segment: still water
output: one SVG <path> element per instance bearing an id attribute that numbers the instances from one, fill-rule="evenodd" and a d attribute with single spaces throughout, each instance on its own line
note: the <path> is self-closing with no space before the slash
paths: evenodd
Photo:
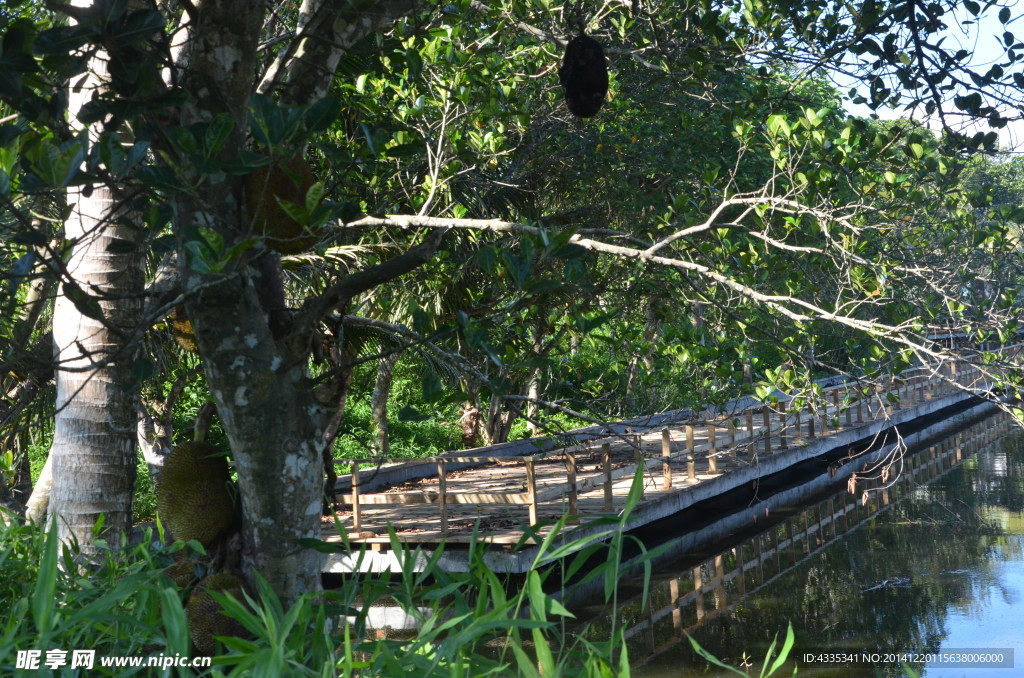
<path id="1" fill-rule="evenodd" d="M 737 667 L 746 661 L 756 664 L 750 675 L 756 675 L 774 635 L 782 639 L 790 622 L 797 637 L 793 652 L 801 676 L 902 676 L 901 660 L 923 676 L 1024 676 L 1024 434 L 1004 415 L 994 415 L 937 441 L 929 441 L 902 457 L 902 470 L 857 486 L 855 495 L 846 491 L 845 482 L 798 508 L 775 513 L 772 527 L 656 565 L 646 607 L 638 581 L 623 581 L 618 609 L 588 607 L 589 617 L 604 633 L 612 623 L 625 627 L 633 675 L 650 678 L 720 675 L 694 653 L 684 635 L 689 634 L 714 655 Z M 968 664 L 944 665 L 928 655 L 965 652 Z M 776 675 L 792 675 L 792 664 Z"/>

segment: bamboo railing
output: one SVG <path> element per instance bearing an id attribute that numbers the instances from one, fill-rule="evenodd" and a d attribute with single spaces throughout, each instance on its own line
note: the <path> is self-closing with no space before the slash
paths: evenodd
<path id="1" fill-rule="evenodd" d="M 646 432 L 624 436 L 617 446 L 632 448 L 632 463 L 614 462 L 612 441 L 589 442 L 521 457 L 475 455 L 393 459 L 387 462 L 433 463 L 437 465 L 437 483 L 411 492 L 362 492 L 360 464 L 378 464 L 382 460 L 373 458 L 337 460 L 339 464 L 351 464 L 351 491 L 336 494 L 336 499 L 352 508 L 352 530 L 358 533 L 364 526 L 363 510 L 370 506 L 437 504 L 441 535 L 448 534 L 450 505 L 525 505 L 530 526 L 539 524 L 541 504 L 557 500 L 561 502 L 560 513 L 578 517 L 580 494 L 601 491 L 604 512 L 614 511 L 616 482 L 631 479 L 642 465 L 651 476 L 660 475 L 660 492 L 681 489 L 726 472 L 721 466 L 732 466 L 757 459 L 758 455 L 774 455 L 848 429 L 871 424 L 899 410 L 914 408 L 957 391 L 975 392 L 988 387 L 979 368 L 970 364 L 949 362 L 940 365 L 919 367 L 887 380 L 885 388 L 848 382 L 822 389 L 815 399 L 780 397 L 777 403 L 754 406 L 733 414 L 661 429 Z M 475 488 L 460 489 L 449 475 L 448 464 L 498 465 L 521 487 L 516 491 L 481 491 Z M 549 475 L 539 483 L 538 467 L 550 473 L 553 462 L 561 462 L 555 478 Z M 1023 344 L 1004 349 L 1004 354 L 1019 355 Z M 597 472 L 581 472 L 582 467 L 593 463 Z M 673 430 L 682 440 L 673 441 Z"/>
<path id="2" fill-rule="evenodd" d="M 823 500 L 793 515 L 746 541 L 692 565 L 681 575 L 653 585 L 661 591 L 650 597 L 664 602 L 651 606 L 640 595 L 618 601 L 622 609 L 643 609 L 642 617 L 622 633 L 630 648 L 630 656 L 642 664 L 673 646 L 706 622 L 731 610 L 748 596 L 792 571 L 866 521 L 885 511 L 900 498 L 943 475 L 972 454 L 972 448 L 992 443 L 1014 427 L 1007 419 L 998 426 L 978 429 L 946 439 L 909 459 L 905 472 L 896 482 L 876 483 L 877 487 L 865 501 L 855 495 L 844 493 Z"/>

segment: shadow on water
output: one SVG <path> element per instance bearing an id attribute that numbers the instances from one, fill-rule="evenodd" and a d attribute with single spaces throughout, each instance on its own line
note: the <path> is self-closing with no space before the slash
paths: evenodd
<path id="1" fill-rule="evenodd" d="M 904 672 L 892 654 L 1016 648 L 1016 668 L 944 667 L 913 660 L 906 663 L 926 676 L 1024 676 L 1024 560 L 1024 435 L 1006 415 L 998 414 L 908 452 L 900 476 L 858 483 L 855 495 L 838 482 L 797 507 L 772 510 L 772 524 L 698 548 L 656 565 L 646 606 L 640 580 L 622 580 L 616 621 L 625 629 L 633 675 L 650 678 L 714 675 L 684 639 L 687 633 L 715 655 L 737 667 L 749 656 L 759 666 L 776 632 L 782 637 L 790 621 L 798 638 L 793 652 L 801 676 L 901 676 Z M 611 608 L 580 604 L 579 611 L 599 638 L 611 622 Z M 821 654 L 854 654 L 855 663 L 840 657 L 814 657 Z"/>

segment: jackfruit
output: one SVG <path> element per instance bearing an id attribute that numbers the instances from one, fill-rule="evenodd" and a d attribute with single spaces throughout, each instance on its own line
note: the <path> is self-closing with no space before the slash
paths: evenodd
<path id="1" fill-rule="evenodd" d="M 193 581 L 195 577 L 195 563 L 187 557 L 177 559 L 175 563 L 164 570 L 164 574 L 179 588 L 183 589 L 188 587 Z"/>
<path id="2" fill-rule="evenodd" d="M 188 600 L 186 611 L 191 637 L 197 654 L 208 656 L 213 655 L 217 649 L 216 636 L 235 636 L 246 637 L 247 631 L 240 622 L 221 613 L 223 608 L 208 592 L 213 591 L 229 595 L 243 601 L 243 582 L 237 574 L 225 571 L 213 574 L 201 580 Z"/>
<path id="3" fill-rule="evenodd" d="M 195 540 L 208 548 L 228 531 L 235 522 L 234 498 L 230 488 L 231 482 L 226 460 L 213 445 L 202 442 L 189 442 L 174 448 L 165 460 L 157 493 L 157 507 L 161 520 L 170 530 L 173 538 L 184 541 Z"/>
<path id="4" fill-rule="evenodd" d="M 307 162 L 300 156 L 284 162 L 279 161 L 260 168 L 245 176 L 245 193 L 249 216 L 252 221 L 254 232 L 265 237 L 267 245 L 280 254 L 296 254 L 311 249 L 320 240 L 317 235 L 294 220 L 280 205 L 279 200 L 305 207 L 307 193 L 315 180 Z"/>

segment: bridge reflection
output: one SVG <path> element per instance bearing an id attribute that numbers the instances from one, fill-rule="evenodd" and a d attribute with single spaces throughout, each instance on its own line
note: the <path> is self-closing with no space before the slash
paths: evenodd
<path id="1" fill-rule="evenodd" d="M 977 450 L 985 448 L 1015 428 L 1012 418 L 997 414 L 936 442 L 913 448 L 903 456 L 901 472 L 858 478 L 856 495 L 833 485 L 832 493 L 794 510 L 774 511 L 775 522 L 761 532 L 709 555 L 676 559 L 672 565 L 660 565 L 658 570 L 676 572 L 670 576 L 653 575 L 646 607 L 642 593 L 620 598 L 616 621 L 623 626 L 632 667 L 640 667 L 677 646 L 690 633 L 733 610 L 738 605 L 789 574 L 869 520 L 889 510 L 895 503 L 959 466 Z M 896 577 L 872 582 L 863 592 L 889 587 L 904 587 L 908 583 Z"/>

